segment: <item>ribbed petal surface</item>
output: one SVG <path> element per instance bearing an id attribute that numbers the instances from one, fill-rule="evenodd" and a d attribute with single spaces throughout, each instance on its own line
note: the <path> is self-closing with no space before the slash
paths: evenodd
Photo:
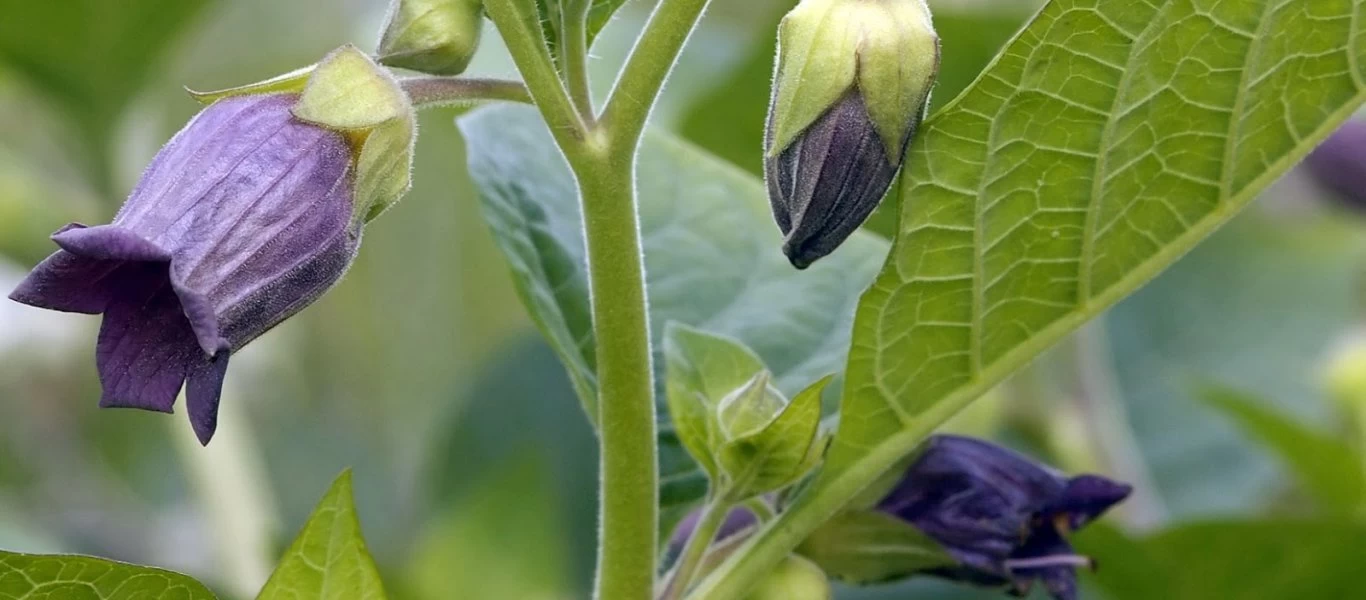
<path id="1" fill-rule="evenodd" d="M 790 146 L 765 160 L 765 173 L 773 212 L 780 229 L 785 236 L 783 250 L 795 268 L 804 268 L 833 251 L 847 239 L 875 210 L 894 179 L 899 163 L 890 161 L 885 146 L 874 128 L 861 95 L 852 90 L 805 131 Z"/>
<path id="2" fill-rule="evenodd" d="M 296 98 L 290 94 L 225 98 L 203 111 L 169 142 L 155 158 L 111 224 L 93 227 L 70 225 L 52 236 L 62 249 L 40 264 L 10 297 L 43 308 L 106 315 L 96 352 L 104 392 L 102 404 L 169 411 L 185 380 L 191 420 L 200 439 L 207 443 L 216 425 L 218 400 L 230 354 L 309 304 L 340 279 L 358 248 L 360 231 L 352 226 L 352 151 L 341 134 L 295 120 L 289 111 Z"/>
<path id="3" fill-rule="evenodd" d="M 898 516 L 938 542 L 959 562 L 959 566 L 938 570 L 931 573 L 971 583 L 991 585 L 1011 584 L 1017 591 L 1027 591 L 1036 579 L 1058 600 L 1073 600 L 1076 596 L 1075 569 L 1089 560 L 1074 555 L 1063 534 L 1088 523 L 1128 496 L 1132 487 L 1094 474 L 1069 478 L 1011 450 L 976 439 L 947 435 L 932 436 L 919 456 L 878 506 L 878 510 Z"/>

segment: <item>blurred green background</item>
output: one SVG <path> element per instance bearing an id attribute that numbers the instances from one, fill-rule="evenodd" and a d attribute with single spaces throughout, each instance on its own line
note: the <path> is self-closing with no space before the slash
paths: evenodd
<path id="1" fill-rule="evenodd" d="M 363 527 L 394 599 L 584 599 L 592 570 L 596 482 L 593 440 L 563 371 L 526 318 L 480 214 L 451 108 L 423 113 L 414 188 L 400 206 L 369 227 L 359 260 L 341 284 L 314 306 L 241 353 L 228 380 L 220 435 L 209 449 L 199 449 L 182 417 L 98 409 L 92 345 L 99 318 L 54 314 L 0 301 L 0 548 L 26 552 L 80 552 L 185 571 L 209 583 L 224 598 L 250 598 L 334 475 L 352 465 Z M 1253 208 L 1154 282 L 1006 384 L 954 426 L 1015 444 L 1070 470 L 1095 470 L 1135 482 L 1142 488 L 1116 516 L 1081 539 L 1106 567 L 1088 583 L 1097 598 L 1362 598 L 1350 575 L 1366 551 L 1362 405 L 1353 379 L 1366 370 L 1342 366 L 1357 342 L 1366 221 L 1296 172 L 1271 188 Z M 180 88 L 211 89 L 258 80 L 309 63 L 346 41 L 372 49 L 387 5 L 383 0 L 0 0 L 0 289 L 7 290 L 53 248 L 46 235 L 68 221 L 107 221 L 156 149 L 198 108 Z M 757 174 L 776 21 L 792 0 L 716 0 L 654 116 L 657 123 Z M 952 99 L 1034 11 L 1035 1 L 933 1 L 945 59 L 935 106 Z M 650 5 L 643 0 L 629 4 L 597 43 L 593 63 L 601 95 Z M 991 598 L 997 595 L 919 582 L 839 592 L 841 598 Z M 513 77 L 515 71 L 495 35 L 488 35 L 472 73 Z M 885 228 L 893 211 L 883 211 L 870 227 Z"/>

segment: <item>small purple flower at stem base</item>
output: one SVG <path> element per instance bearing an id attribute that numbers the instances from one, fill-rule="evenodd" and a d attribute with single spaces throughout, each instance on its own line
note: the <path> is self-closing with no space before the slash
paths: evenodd
<path id="1" fill-rule="evenodd" d="M 930 438 L 919 456 L 894 487 L 878 504 L 876 509 L 903 519 L 940 544 L 959 564 L 934 570 L 930 574 L 978 585 L 1008 586 L 1013 594 L 1025 596 L 1037 580 L 1056 600 L 1076 600 L 1076 568 L 1094 566 L 1090 558 L 1076 554 L 1065 536 L 1091 522 L 1131 493 L 1131 486 L 1096 475 L 1083 475 L 1069 478 L 1008 449 L 979 440 L 941 434 Z"/>
<path id="2" fill-rule="evenodd" d="M 310 304 L 340 279 L 354 257 L 361 239 L 359 221 L 353 218 L 353 151 L 344 134 L 300 121 L 291 114 L 297 94 L 226 97 L 202 111 L 158 153 L 113 221 L 101 226 L 68 225 L 52 236 L 61 249 L 39 264 L 9 297 L 19 302 L 51 310 L 104 315 L 95 358 L 103 390 L 100 405 L 170 412 L 181 387 L 185 388 L 190 420 L 200 441 L 207 444 L 215 431 L 220 393 L 230 354 Z"/>
<path id="3" fill-rule="evenodd" d="M 730 509 L 723 523 L 717 531 L 713 543 L 723 541 L 758 524 L 758 519 L 748 508 L 738 506 Z M 671 562 L 678 557 L 689 538 L 691 538 L 697 526 L 701 513 L 700 508 L 688 514 L 676 527 L 669 540 L 666 554 L 664 558 L 666 563 Z"/>
<path id="4" fill-rule="evenodd" d="M 1358 211 L 1366 211 L 1366 120 L 1354 119 L 1345 123 L 1306 158 L 1305 167 L 1315 180 L 1342 200 L 1344 204 Z"/>

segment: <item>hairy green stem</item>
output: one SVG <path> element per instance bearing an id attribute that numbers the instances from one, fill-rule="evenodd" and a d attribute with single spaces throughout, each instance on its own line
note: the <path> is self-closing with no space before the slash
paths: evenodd
<path id="1" fill-rule="evenodd" d="M 564 77 L 571 99 L 585 120 L 591 122 L 596 118 L 592 101 L 588 68 L 588 17 L 592 4 L 592 0 L 568 0 L 561 14 L 563 35 L 561 57 Z"/>
<path id="2" fill-rule="evenodd" d="M 601 600 L 641 600 L 652 597 L 656 562 L 658 507 L 658 467 L 656 443 L 656 421 L 644 270 L 634 190 L 634 173 L 628 158 L 625 167 L 610 160 L 576 164 L 586 233 L 599 390 L 598 411 L 600 445 L 600 535 L 595 597 Z"/>
<path id="3" fill-rule="evenodd" d="M 724 494 L 711 494 L 704 505 L 692 533 L 688 538 L 680 554 L 675 567 L 661 596 L 661 600 L 675 600 L 682 597 L 692 583 L 707 551 L 726 518 L 730 507 L 724 500 Z"/>
<path id="4" fill-rule="evenodd" d="M 418 109 L 445 106 L 470 104 L 485 101 L 506 101 L 532 104 L 531 96 L 525 85 L 517 81 L 494 79 L 443 77 L 416 77 L 400 80 L 400 85 Z"/>
<path id="5" fill-rule="evenodd" d="M 648 311 L 635 186 L 635 154 L 651 110 L 685 42 L 707 4 L 707 0 L 661 0 L 626 65 L 604 115 L 611 116 L 610 124 L 585 117 L 592 110 L 587 97 L 586 16 L 591 4 L 583 0 L 571 0 L 563 27 L 569 34 L 562 48 L 570 90 L 566 90 L 543 37 L 534 3 L 517 0 L 486 0 L 486 11 L 499 30 L 533 99 L 574 172 L 580 191 L 586 241 L 592 316 L 596 345 L 600 458 L 600 536 L 594 597 L 599 600 L 647 600 L 653 596 L 658 532 L 658 473 L 655 408 Z"/>
<path id="6" fill-rule="evenodd" d="M 655 9 L 621 73 L 608 99 L 603 112 L 602 121 L 613 145 L 634 147 L 640 139 L 654 105 L 684 45 L 710 0 L 663 0 Z"/>
<path id="7" fill-rule="evenodd" d="M 572 162 L 584 145 L 587 129 L 561 81 L 545 42 L 534 3 L 517 0 L 485 0 L 485 10 L 497 28 L 523 79 L 533 101 L 540 111 L 557 143 Z"/>

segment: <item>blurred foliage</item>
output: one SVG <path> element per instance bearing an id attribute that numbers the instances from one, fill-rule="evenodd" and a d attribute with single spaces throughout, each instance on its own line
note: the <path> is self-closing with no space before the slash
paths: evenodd
<path id="1" fill-rule="evenodd" d="M 535 335 L 484 219 L 467 170 L 466 143 L 452 123 L 459 110 L 423 113 L 412 194 L 368 228 L 361 256 L 344 281 L 315 306 L 249 348 L 228 383 L 231 399 L 243 403 L 267 469 L 263 482 L 281 508 L 274 536 L 282 553 L 338 470 L 353 466 L 357 511 L 391 598 L 585 598 L 594 559 L 595 440 L 555 354 Z M 1362 450 L 1344 437 L 1314 378 L 1328 349 L 1359 317 L 1364 225 L 1349 214 L 1319 210 L 1316 190 L 1290 182 L 1105 317 L 1118 398 L 1143 464 L 1155 479 L 1164 517 L 1151 531 L 1089 528 L 1078 544 L 1103 564 L 1086 598 L 1279 600 L 1357 597 L 1351 584 L 1366 534 L 1343 500 L 1311 503 L 1347 472 L 1315 447 Z M 209 89 L 253 81 L 306 64 L 347 40 L 372 48 L 386 3 L 379 0 L 307 0 L 0 2 L 0 232 L 0 288 L 53 249 L 46 236 L 63 222 L 105 220 L 156 149 L 197 109 L 179 86 Z M 180 570 L 227 590 L 205 504 L 196 495 L 167 429 L 188 427 L 181 417 L 95 409 L 99 393 L 92 363 L 95 318 L 47 314 L 0 302 L 0 513 L 0 548 L 31 552 L 81 552 Z M 773 27 L 791 0 L 717 1 L 675 76 L 656 119 L 718 156 L 757 174 L 773 52 Z M 944 1 L 934 3 L 945 60 L 934 107 L 958 95 L 1037 4 Z M 842 600 L 984 600 L 1001 594 L 915 579 L 898 585 L 836 589 Z M 629 3 L 604 30 L 594 53 L 595 89 L 602 90 L 649 3 Z M 1250 392 L 1239 420 L 1201 400 L 1207 381 Z M 509 76 L 512 66 L 494 40 L 476 59 L 471 74 Z M 1017 400 L 1006 390 L 973 419 L 1006 429 L 1005 439 L 1028 440 L 996 411 Z M 894 199 L 872 228 L 895 223 Z"/>
<path id="2" fill-rule="evenodd" d="M 113 183 L 108 172 L 111 137 L 123 110 L 163 62 L 169 45 L 211 0 L 128 0 L 116 3 L 105 0 L 69 0 L 58 2 L 33 2 L 25 0 L 2 0 L 0 10 L 0 60 L 30 81 L 41 93 L 55 102 L 80 131 L 88 154 L 87 162 L 95 187 L 108 192 Z"/>

